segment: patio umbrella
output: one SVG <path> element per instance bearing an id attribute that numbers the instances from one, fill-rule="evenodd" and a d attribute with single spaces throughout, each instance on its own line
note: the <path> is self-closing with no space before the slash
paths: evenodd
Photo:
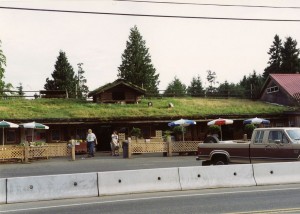
<path id="1" fill-rule="evenodd" d="M 220 119 L 216 119 L 211 121 L 206 124 L 209 126 L 216 125 L 220 126 L 221 130 L 220 129 L 221 137 L 221 141 L 222 139 L 222 129 L 221 127 L 222 125 L 233 124 L 233 120 L 229 119 L 218 118 Z"/>
<path id="2" fill-rule="evenodd" d="M 190 126 L 190 125 L 194 125 L 197 123 L 193 120 L 183 119 L 179 119 L 181 120 L 178 120 L 168 123 L 168 126 L 173 127 L 177 126 L 181 126 L 183 135 L 183 142 L 184 140 L 184 134 L 183 127 Z"/>
<path id="3" fill-rule="evenodd" d="M 27 128 L 33 129 L 32 130 L 32 143 L 34 139 L 34 129 L 49 129 L 49 127 L 40 123 L 32 122 L 28 122 L 30 123 L 26 123 L 20 124 L 20 127 Z"/>
<path id="4" fill-rule="evenodd" d="M 257 117 L 249 119 L 243 121 L 243 124 L 270 124 L 270 121 L 262 118 L 258 118 Z"/>
<path id="5" fill-rule="evenodd" d="M 0 122 L 0 128 L 1 128 L 3 129 L 2 138 L 2 143 L 4 147 L 4 127 L 5 128 L 18 128 L 19 126 L 19 125 L 9 122 L 3 120 L 3 121 Z"/>

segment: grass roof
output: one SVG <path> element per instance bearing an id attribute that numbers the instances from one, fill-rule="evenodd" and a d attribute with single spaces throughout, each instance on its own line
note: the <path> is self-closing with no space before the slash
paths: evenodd
<path id="1" fill-rule="evenodd" d="M 194 98 L 163 98 L 159 99 L 144 99 L 138 104 L 127 104 L 123 105 L 119 104 L 99 104 L 86 101 L 70 99 L 37 99 L 33 100 L 21 99 L 16 99 L 0 100 L 0 120 L 22 120 L 26 119 L 31 120 L 36 118 L 41 119 L 53 119 L 57 118 L 62 119 L 77 119 L 81 118 L 90 119 L 108 120 L 121 119 L 144 119 L 151 118 L 155 119 L 166 118 L 204 118 L 213 115 L 251 115 L 256 116 L 264 114 L 278 114 L 291 109 L 287 107 L 269 104 L 258 101 L 254 101 L 238 99 L 216 99 Z M 168 108 L 169 103 L 173 104 L 175 108 Z M 152 102 L 153 106 L 148 108 L 148 102 Z"/>

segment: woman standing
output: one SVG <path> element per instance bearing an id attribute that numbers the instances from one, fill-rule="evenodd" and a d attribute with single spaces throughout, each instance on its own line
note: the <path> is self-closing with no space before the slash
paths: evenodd
<path id="1" fill-rule="evenodd" d="M 111 146 L 112 156 L 118 156 L 119 154 L 118 149 L 119 151 L 119 144 L 118 139 L 119 141 L 117 131 L 114 131 L 112 135 L 111 136 L 111 144 L 110 142 Z"/>

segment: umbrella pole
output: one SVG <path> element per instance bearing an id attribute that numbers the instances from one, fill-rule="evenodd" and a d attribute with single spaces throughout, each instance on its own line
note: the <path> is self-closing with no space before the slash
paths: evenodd
<path id="1" fill-rule="evenodd" d="M 184 127 L 182 125 L 182 130 L 183 140 L 184 142 Z"/>
<path id="2" fill-rule="evenodd" d="M 221 140 L 222 142 L 222 126 L 220 126 L 220 130 Z"/>
<path id="3" fill-rule="evenodd" d="M 32 129 L 32 143 L 34 139 L 34 135 L 33 137 L 34 133 L 34 129 Z"/>
<path id="4" fill-rule="evenodd" d="M 4 127 L 3 129 L 3 135 L 2 133 L 3 137 L 2 135 L 3 139 L 2 137 L 3 146 L 4 148 Z"/>

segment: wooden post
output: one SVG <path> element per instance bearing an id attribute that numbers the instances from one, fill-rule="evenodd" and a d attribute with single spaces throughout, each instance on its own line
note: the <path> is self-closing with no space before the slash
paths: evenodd
<path id="1" fill-rule="evenodd" d="M 25 141 L 24 148 L 24 162 L 27 163 L 29 162 L 29 145 L 27 141 Z"/>
<path id="2" fill-rule="evenodd" d="M 131 149 L 132 151 L 131 144 L 131 138 L 128 138 L 128 158 L 131 158 L 131 154 L 132 152 Z"/>
<path id="3" fill-rule="evenodd" d="M 71 142 L 71 153 L 72 161 L 75 161 L 75 149 L 76 141 L 72 139 Z"/>
<path id="4" fill-rule="evenodd" d="M 168 152 L 167 156 L 170 157 L 172 157 L 172 152 L 173 148 L 172 147 L 172 143 L 171 136 L 167 136 L 168 151 Z"/>

